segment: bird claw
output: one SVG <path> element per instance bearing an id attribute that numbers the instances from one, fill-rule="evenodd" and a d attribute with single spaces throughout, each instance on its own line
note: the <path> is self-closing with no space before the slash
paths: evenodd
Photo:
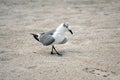
<path id="1" fill-rule="evenodd" d="M 63 55 L 59 53 L 55 53 L 51 52 L 51 55 L 57 54 L 57 55 L 61 56 Z"/>
<path id="2" fill-rule="evenodd" d="M 56 53 L 51 52 L 52 55 Z"/>

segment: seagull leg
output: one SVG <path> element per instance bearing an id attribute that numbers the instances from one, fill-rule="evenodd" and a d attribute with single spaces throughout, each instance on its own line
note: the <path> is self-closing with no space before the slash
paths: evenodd
<path id="1" fill-rule="evenodd" d="M 51 47 L 55 50 L 56 54 L 59 54 L 57 55 L 62 56 L 62 54 L 58 53 L 58 52 L 55 48 L 54 46 Z"/>
<path id="2" fill-rule="evenodd" d="M 53 45 L 52 47 L 51 54 L 56 54 L 54 53 L 53 52 Z"/>

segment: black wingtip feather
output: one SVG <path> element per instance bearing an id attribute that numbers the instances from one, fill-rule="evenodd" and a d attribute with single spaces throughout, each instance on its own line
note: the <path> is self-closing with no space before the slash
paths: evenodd
<path id="1" fill-rule="evenodd" d="M 38 36 L 37 34 L 31 33 L 29 34 L 33 35 L 34 38 L 38 41 L 39 41 Z"/>

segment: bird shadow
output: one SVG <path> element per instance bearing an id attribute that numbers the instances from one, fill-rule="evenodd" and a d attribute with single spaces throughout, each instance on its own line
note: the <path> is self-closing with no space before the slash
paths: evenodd
<path id="1" fill-rule="evenodd" d="M 65 52 L 66 51 L 59 51 L 58 53 L 62 55 L 59 55 L 55 52 L 51 54 L 51 53 L 48 54 L 55 55 L 60 57 L 64 56 Z"/>
<path id="2" fill-rule="evenodd" d="M 62 54 L 60 55 L 58 55 L 55 51 L 52 55 L 51 52 L 41 52 L 39 53 L 35 51 L 32 53 L 37 54 L 43 56 L 50 56 L 48 55 L 54 56 L 63 57 L 68 56 L 74 52 L 69 51 L 71 52 L 67 51 L 69 52 L 65 51 L 59 51 L 58 50 L 59 54 Z"/>

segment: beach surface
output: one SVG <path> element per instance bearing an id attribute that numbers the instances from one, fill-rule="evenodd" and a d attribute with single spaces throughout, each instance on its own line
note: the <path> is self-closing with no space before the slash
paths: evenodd
<path id="1" fill-rule="evenodd" d="M 120 80 L 120 0 L 0 0 L 0 80 Z M 61 57 L 57 55 L 50 55 L 51 46 L 44 46 L 40 43 L 35 40 L 30 33 L 40 33 L 48 31 L 57 27 L 64 22 L 68 22 L 72 25 L 72 30 L 74 34 L 72 35 L 68 32 L 65 34 L 69 37 L 69 41 L 63 45 L 55 45 L 56 49 L 64 56 Z"/>

